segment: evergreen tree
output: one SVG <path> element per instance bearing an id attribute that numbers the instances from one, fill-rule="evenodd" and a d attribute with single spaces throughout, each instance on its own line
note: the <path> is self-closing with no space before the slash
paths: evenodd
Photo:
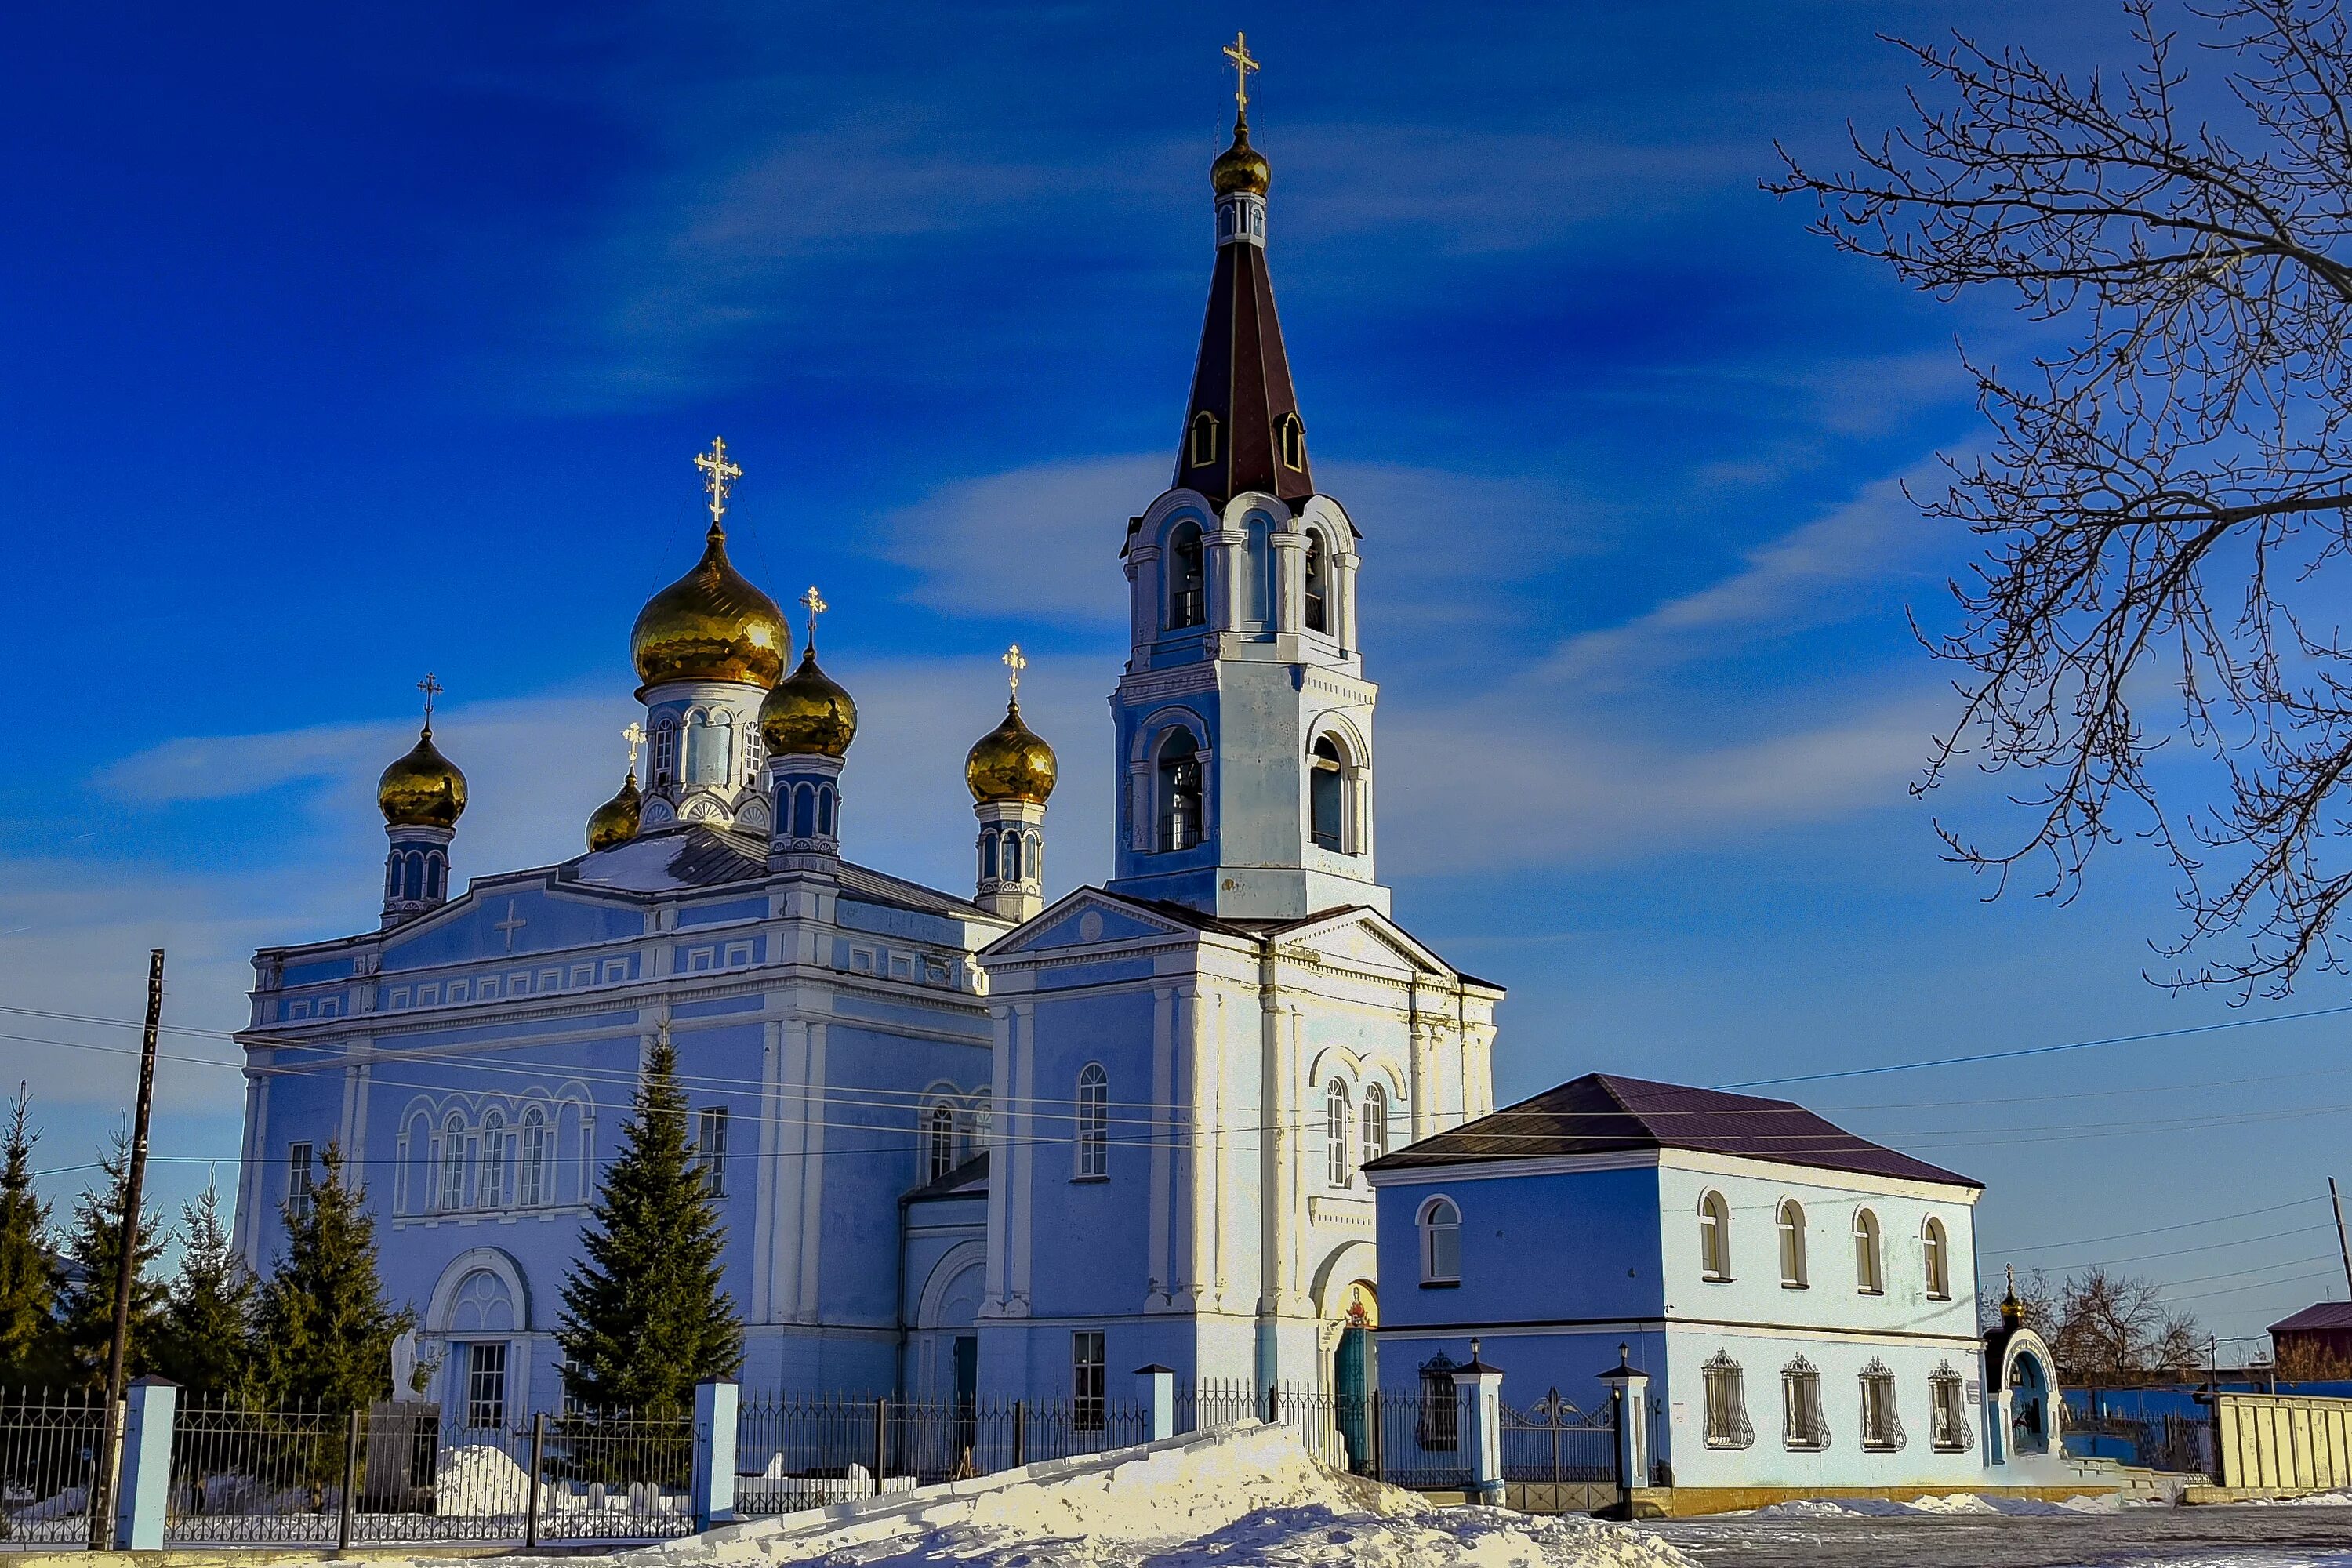
<path id="1" fill-rule="evenodd" d="M 688 1142 L 686 1101 L 676 1082 L 676 1053 L 665 1029 L 653 1047 L 617 1157 L 604 1173 L 583 1245 L 586 1256 L 567 1277 L 558 1339 L 570 1358 L 569 1392 L 589 1406 L 676 1412 L 689 1408 L 697 1382 L 733 1374 L 741 1362 L 742 1330 L 730 1299 L 720 1289 L 723 1231 Z"/>
<path id="2" fill-rule="evenodd" d="M 322 1156 L 322 1176 L 303 1200 L 282 1206 L 287 1245 L 279 1267 L 257 1290 L 252 1306 L 250 1348 L 253 1387 L 278 1406 L 348 1411 L 390 1397 L 392 1343 L 415 1323 L 412 1310 L 394 1310 L 383 1295 L 372 1216 L 366 1211 L 363 1192 L 344 1184 L 340 1150 L 331 1143 Z"/>
<path id="3" fill-rule="evenodd" d="M 56 1261 L 50 1251 L 47 1228 L 50 1206 L 39 1199 L 33 1182 L 32 1151 L 38 1135 L 28 1128 L 29 1096 L 22 1083 L 0 1153 L 0 1388 L 47 1384 L 62 1373 L 62 1351 L 55 1318 L 58 1281 Z"/>
<path id="4" fill-rule="evenodd" d="M 100 1183 L 79 1198 L 67 1251 L 72 1267 L 61 1307 L 62 1331 L 69 1377 L 87 1386 L 103 1385 L 110 1369 L 116 1296 L 129 1198 L 129 1140 L 119 1131 L 100 1164 Z M 140 1215 L 129 1310 L 125 1377 L 135 1377 L 152 1369 L 154 1340 L 165 1298 L 165 1286 L 150 1271 L 163 1249 L 164 1235 L 159 1217 L 150 1209 Z"/>
<path id="5" fill-rule="evenodd" d="M 190 1394 L 222 1394 L 242 1387 L 247 1366 L 247 1331 L 254 1290 L 253 1279 L 233 1248 L 230 1232 L 221 1218 L 216 1191 L 210 1184 L 199 1198 L 184 1205 L 181 1271 L 172 1286 L 154 1358 L 159 1371 Z"/>

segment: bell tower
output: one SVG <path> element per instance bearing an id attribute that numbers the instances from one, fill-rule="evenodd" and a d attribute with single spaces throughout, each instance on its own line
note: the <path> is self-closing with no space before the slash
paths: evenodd
<path id="1" fill-rule="evenodd" d="M 1221 917 L 1281 919 L 1352 904 L 1389 911 L 1390 896 L 1373 871 L 1372 720 L 1377 689 L 1363 678 L 1355 613 L 1359 533 L 1342 506 L 1313 486 L 1305 422 L 1295 393 L 1266 263 L 1268 160 L 1250 142 L 1245 79 L 1256 63 L 1239 38 L 1226 52 L 1239 78 L 1234 142 L 1213 163 L 1215 254 L 1204 325 L 1171 488 L 1129 523 L 1124 552 L 1131 609 L 1130 656 L 1114 700 L 1118 746 L 1115 892 L 1175 901 Z"/>

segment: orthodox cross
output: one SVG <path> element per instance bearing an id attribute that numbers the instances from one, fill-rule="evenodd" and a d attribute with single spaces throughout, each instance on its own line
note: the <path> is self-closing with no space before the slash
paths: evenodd
<path id="1" fill-rule="evenodd" d="M 633 721 L 622 731 L 623 737 L 628 743 L 628 761 L 629 772 L 633 775 L 639 747 L 646 740 L 646 732 L 640 722 Z"/>
<path id="2" fill-rule="evenodd" d="M 1016 644 L 1011 646 L 1001 660 L 1010 670 L 1010 685 L 1013 697 L 1016 700 L 1022 671 L 1028 667 L 1029 662 Z"/>
<path id="3" fill-rule="evenodd" d="M 1247 51 L 1244 34 L 1237 30 L 1234 44 L 1223 48 L 1223 53 L 1232 62 L 1236 73 L 1236 90 L 1237 110 L 1245 119 L 1247 99 L 1246 87 L 1247 74 L 1260 68 L 1260 63 Z"/>
<path id="4" fill-rule="evenodd" d="M 507 918 L 493 924 L 493 929 L 499 930 L 504 934 L 506 951 L 510 953 L 514 951 L 515 932 L 529 923 L 516 913 L 516 901 L 509 899 Z"/>
<path id="5" fill-rule="evenodd" d="M 440 685 L 434 673 L 428 672 L 425 678 L 417 684 L 417 689 L 424 693 L 424 730 L 428 733 L 436 699 L 446 689 Z"/>
<path id="6" fill-rule="evenodd" d="M 728 458 L 723 437 L 714 437 L 710 451 L 694 458 L 695 466 L 705 474 L 705 488 L 710 498 L 709 504 L 714 527 L 719 526 L 726 509 L 726 500 L 732 482 L 742 476 L 741 468 Z"/>
<path id="7" fill-rule="evenodd" d="M 805 646 L 810 654 L 814 655 L 816 644 L 816 626 L 818 616 L 829 609 L 829 605 L 822 597 L 817 587 L 813 584 L 800 600 L 807 611 Z"/>

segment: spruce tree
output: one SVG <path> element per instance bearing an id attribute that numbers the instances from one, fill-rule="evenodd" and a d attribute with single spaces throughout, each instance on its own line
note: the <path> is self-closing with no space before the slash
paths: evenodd
<path id="1" fill-rule="evenodd" d="M 331 1143 L 322 1155 L 322 1176 L 301 1203 L 289 1202 L 281 1208 L 287 1243 L 279 1266 L 254 1294 L 250 1353 L 254 1392 L 278 1406 L 347 1412 L 390 1396 L 392 1343 L 414 1324 L 414 1311 L 390 1306 L 380 1279 L 373 1219 L 365 1209 L 364 1192 L 344 1184 L 341 1152 Z"/>
<path id="2" fill-rule="evenodd" d="M 676 1052 L 665 1030 L 653 1046 L 618 1155 L 604 1173 L 583 1247 L 586 1256 L 567 1277 L 557 1338 L 570 1358 L 569 1392 L 589 1406 L 676 1413 L 690 1408 L 697 1382 L 734 1374 L 741 1361 L 742 1331 L 730 1299 L 721 1289 L 724 1232 L 688 1143 L 686 1101 L 676 1082 Z"/>
<path id="3" fill-rule="evenodd" d="M 118 1131 L 100 1166 L 100 1183 L 79 1198 L 67 1249 L 73 1269 L 60 1308 L 68 1376 L 86 1386 L 102 1386 L 110 1370 L 117 1289 L 129 1200 L 129 1140 Z M 150 1271 L 164 1248 L 164 1234 L 159 1217 L 150 1209 L 140 1215 L 129 1310 L 125 1378 L 152 1371 L 154 1340 L 165 1298 L 165 1285 Z"/>
<path id="4" fill-rule="evenodd" d="M 32 1152 L 38 1135 L 28 1128 L 29 1096 L 21 1083 L 0 1155 L 0 1388 L 47 1384 L 63 1373 L 62 1350 L 56 1318 L 58 1276 L 47 1237 L 48 1205 L 39 1199 L 33 1179 Z"/>
<path id="5" fill-rule="evenodd" d="M 221 1218 L 217 1192 L 209 1184 L 203 1195 L 183 1206 L 183 1248 L 180 1272 L 171 1289 L 154 1358 L 159 1372 L 182 1386 L 184 1394 L 220 1394 L 242 1389 L 248 1363 L 247 1331 L 254 1290 L 252 1278 L 233 1248 L 230 1232 Z"/>

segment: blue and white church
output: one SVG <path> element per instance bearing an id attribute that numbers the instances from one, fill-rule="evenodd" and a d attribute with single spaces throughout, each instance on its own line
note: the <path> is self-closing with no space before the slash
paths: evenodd
<path id="1" fill-rule="evenodd" d="M 970 889 L 929 889 L 858 864 L 855 701 L 817 661 L 815 590 L 803 633 L 729 562 L 724 518 L 738 467 L 719 442 L 699 458 L 711 514 L 701 559 L 646 605 L 631 633 L 646 757 L 588 823 L 584 853 L 556 865 L 471 874 L 463 858 L 464 773 L 425 731 L 380 784 L 389 850 L 375 928 L 256 954 L 236 1231 L 244 1258 L 266 1273 L 332 1146 L 366 1191 L 392 1293 L 415 1304 L 426 1392 L 486 1425 L 559 1404 L 558 1296 L 653 1042 L 675 1043 L 706 1180 L 726 1222 L 726 1286 L 746 1325 L 745 1385 L 764 1390 L 1088 1398 L 1146 1362 L 1189 1379 L 1321 1383 L 1343 1331 L 1379 1318 L 1370 1161 L 1490 1110 L 1496 987 L 1462 973 L 1396 922 L 1375 868 L 1375 701 L 1360 650 L 1360 534 L 1341 501 L 1317 489 L 1266 266 L 1268 161 L 1250 143 L 1244 103 L 1232 146 L 1214 161 L 1214 274 L 1171 487 L 1102 542 L 1125 569 L 1132 647 L 1111 703 L 1118 776 L 1114 878 L 1047 901 L 1045 871 L 1055 754 L 1012 703 L 969 754 L 977 868 Z"/>

